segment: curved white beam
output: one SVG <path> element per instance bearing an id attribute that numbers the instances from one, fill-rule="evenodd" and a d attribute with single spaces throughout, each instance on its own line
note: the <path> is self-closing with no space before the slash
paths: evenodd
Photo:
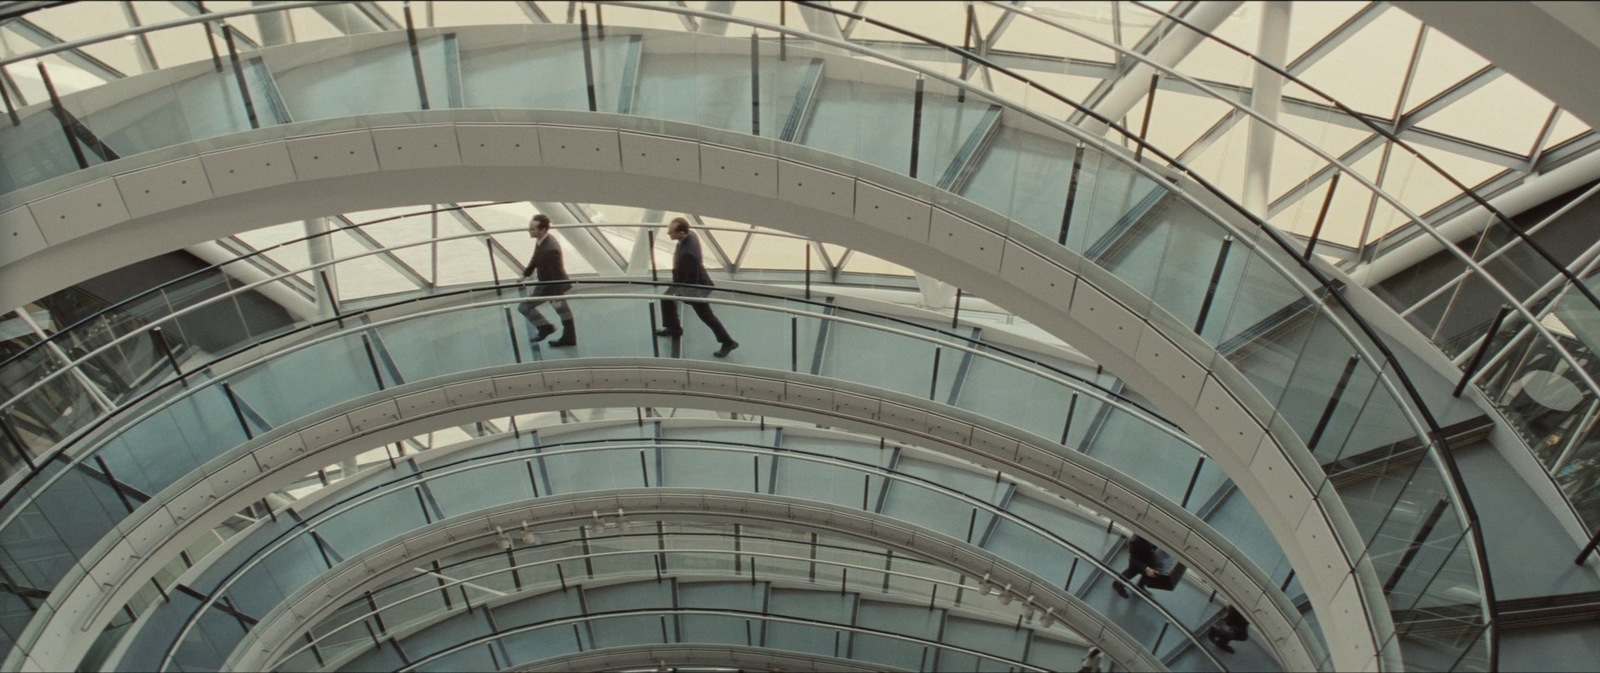
<path id="1" fill-rule="evenodd" d="M 55 670 L 72 667 L 92 641 L 75 634 L 96 633 L 177 554 L 251 502 L 333 462 L 429 431 L 489 418 L 574 407 L 679 406 L 777 416 L 871 434 L 945 453 L 1018 478 L 1071 501 L 1090 502 L 1181 558 L 1249 616 L 1263 640 L 1290 668 L 1307 669 L 1314 666 L 1292 625 L 1298 613 L 1264 575 L 1209 526 L 1159 494 L 1082 453 L 1059 451 L 1024 432 L 1009 430 L 970 412 L 940 407 L 936 413 L 925 400 L 824 377 L 689 360 L 666 366 L 652 358 L 611 358 L 569 364 L 553 361 L 475 370 L 374 393 L 279 428 L 215 460 L 158 495 L 122 526 L 130 539 L 102 541 L 58 587 L 51 599 L 59 608 L 41 618 L 38 642 L 28 650 L 21 670 Z"/>
<path id="2" fill-rule="evenodd" d="M 166 150 L 158 156 L 183 158 L 146 168 L 138 155 L 115 164 L 123 172 L 106 178 L 82 171 L 7 196 L 32 202 L 0 214 L 0 234 L 31 231 L 32 239 L 0 256 L 0 300 L 21 302 L 80 281 L 97 270 L 262 226 L 330 213 L 465 200 L 526 200 L 529 185 L 540 186 L 539 200 L 608 203 L 668 209 L 748 222 L 856 249 L 913 269 L 938 269 L 941 278 L 996 303 L 1073 345 L 1139 390 L 1208 452 L 1250 500 L 1284 550 L 1315 607 L 1336 665 L 1341 671 L 1394 666 L 1399 652 L 1380 582 L 1367 555 L 1346 551 L 1365 547 L 1360 533 L 1303 441 L 1285 429 L 1269 424 L 1277 411 L 1225 357 L 1125 283 L 1054 241 L 916 180 L 826 152 L 692 125 L 658 122 L 656 135 L 619 130 L 613 116 L 571 111 L 527 111 L 525 123 L 453 123 L 467 111 L 439 111 L 341 120 L 348 125 L 385 119 L 397 125 L 326 133 L 326 122 L 274 127 L 271 134 L 316 133 L 247 144 L 256 134 L 211 139 Z M 133 208 L 123 197 L 123 184 L 137 185 Z M 88 183 L 54 194 L 75 179 Z"/>

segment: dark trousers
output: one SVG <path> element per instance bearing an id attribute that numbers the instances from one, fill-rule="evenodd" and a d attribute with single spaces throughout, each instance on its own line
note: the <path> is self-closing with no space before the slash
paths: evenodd
<path id="1" fill-rule="evenodd" d="M 701 321 L 711 330 L 719 343 L 729 343 L 733 340 L 708 303 L 696 301 L 687 302 Z M 681 325 L 678 309 L 678 301 L 663 299 L 661 305 L 663 327 L 668 330 L 681 331 Z"/>
<path id="2" fill-rule="evenodd" d="M 1137 565 L 1129 567 L 1122 572 L 1122 577 L 1130 579 L 1137 575 L 1139 577 L 1137 585 L 1141 589 L 1147 587 L 1148 576 L 1144 575 L 1144 571 L 1150 566 L 1140 565 Z"/>
<path id="3" fill-rule="evenodd" d="M 554 310 L 563 323 L 569 323 L 573 321 L 573 316 L 566 300 L 560 298 L 559 293 L 541 294 L 536 291 L 534 297 L 520 304 L 517 309 L 537 328 L 543 328 L 552 325 L 536 308 L 540 305 L 547 302 L 552 303 Z"/>

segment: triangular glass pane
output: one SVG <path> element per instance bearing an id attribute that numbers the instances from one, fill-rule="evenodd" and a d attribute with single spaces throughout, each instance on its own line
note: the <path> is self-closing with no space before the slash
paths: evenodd
<path id="1" fill-rule="evenodd" d="M 1115 44 L 1111 5 L 1107 2 L 1034 2 L 1028 4 L 1026 13 L 1019 13 L 992 46 L 992 50 L 1010 51 L 1111 63 L 1116 61 L 1114 49 L 1098 45 L 1091 37 L 1109 44 Z"/>
<path id="2" fill-rule="evenodd" d="M 965 3 L 945 2 L 927 3 L 867 2 L 862 13 L 883 23 L 895 26 L 919 35 L 950 44 L 961 45 L 966 24 Z M 866 22 L 858 22 L 849 37 L 853 40 L 878 40 L 894 42 L 910 42 L 916 39 Z"/>
<path id="3" fill-rule="evenodd" d="M 368 250 L 345 231 L 335 231 L 330 234 L 333 244 L 335 259 L 341 260 L 332 267 L 340 301 L 414 291 L 421 288 L 414 281 L 394 268 L 382 258 L 385 253 L 362 254 Z"/>
<path id="4" fill-rule="evenodd" d="M 1555 146 L 1589 130 L 1589 126 L 1572 114 L 1562 111 L 1558 116 L 1550 137 L 1546 144 L 1546 148 Z"/>
<path id="5" fill-rule="evenodd" d="M 1193 94 L 1163 90 L 1158 91 L 1147 136 L 1148 141 L 1155 147 L 1170 153 L 1176 153 L 1190 146 L 1232 108 L 1230 104 L 1202 94 Z M 1137 130 L 1142 125 L 1144 108 L 1140 106 L 1134 115 L 1130 115 L 1131 128 Z"/>
<path id="6" fill-rule="evenodd" d="M 1409 109 L 1420 105 L 1474 73 L 1482 69 L 1489 62 L 1440 31 L 1429 29 L 1424 37 L 1423 47 L 1405 107 Z"/>
<path id="7" fill-rule="evenodd" d="M 1503 74 L 1419 122 L 1419 127 L 1522 155 L 1530 153 L 1553 107 L 1550 101 L 1514 77 Z"/>
<path id="8" fill-rule="evenodd" d="M 1387 118 L 1393 115 L 1409 63 L 1410 50 L 1396 46 L 1415 43 L 1419 21 L 1401 11 L 1391 9 L 1381 14 L 1311 67 L 1301 76 L 1303 80 L 1356 111 Z"/>
<path id="9" fill-rule="evenodd" d="M 737 258 L 740 249 L 753 227 L 745 223 L 717 218 L 702 218 L 701 234 L 713 240 L 731 262 Z M 704 262 L 707 268 L 724 268 L 714 251 L 707 249 L 704 253 Z M 665 226 L 657 232 L 658 243 L 665 241 L 668 245 L 669 258 L 667 262 L 670 268 L 670 254 L 673 242 L 665 237 Z M 709 242 L 702 241 L 702 248 L 709 248 Z"/>
<path id="10" fill-rule="evenodd" d="M 264 251 L 262 254 L 273 262 L 287 269 L 296 271 L 306 268 L 309 264 L 309 254 L 306 244 L 302 242 L 276 247 L 289 242 L 305 238 L 306 234 L 304 224 L 300 222 L 292 222 L 262 228 L 237 234 L 236 238 L 243 241 L 255 249 Z M 303 279 L 310 278 L 304 274 L 300 274 Z"/>
<path id="11" fill-rule="evenodd" d="M 1396 196 L 1407 207 L 1420 214 L 1424 215 L 1441 204 L 1462 194 L 1462 190 L 1452 184 L 1439 173 L 1407 153 L 1395 151 L 1384 185 L 1386 191 Z M 1466 187 L 1473 188 L 1505 171 L 1505 167 L 1429 146 L 1414 145 L 1418 152 Z"/>
<path id="12" fill-rule="evenodd" d="M 191 62 L 210 59 L 208 42 L 185 30 L 148 31 L 145 36 L 149 42 L 157 64 L 160 68 L 169 68 Z M 187 18 L 187 14 L 183 13 L 175 4 L 164 2 L 137 3 L 137 12 L 141 24 L 150 25 Z"/>
<path id="13" fill-rule="evenodd" d="M 346 28 L 334 25 L 321 14 L 309 8 L 288 11 L 296 42 L 303 42 L 344 36 L 351 33 Z M 398 23 L 403 23 L 402 15 L 394 15 Z"/>
<path id="14" fill-rule="evenodd" d="M 1269 181 L 1270 202 L 1278 202 L 1291 190 L 1299 188 L 1304 181 L 1328 166 L 1328 161 L 1310 149 L 1281 135 L 1275 143 Z M 1371 136 L 1370 131 L 1325 122 L 1321 119 L 1309 118 L 1293 115 L 1282 115 L 1278 122 L 1312 146 L 1320 149 L 1335 158 L 1343 157 L 1353 147 Z M 1311 191 L 1319 196 L 1312 201 L 1302 201 L 1295 207 L 1276 212 L 1270 220 L 1277 226 L 1286 230 L 1308 235 L 1327 185 L 1314 186 Z"/>
<path id="15" fill-rule="evenodd" d="M 740 268 L 744 270 L 757 270 L 766 269 L 791 270 L 804 269 L 806 265 L 806 252 L 809 242 L 804 239 L 773 235 L 758 235 L 753 238 Z M 819 259 L 812 259 L 812 270 L 820 270 L 822 266 Z"/>
<path id="16" fill-rule="evenodd" d="M 1357 0 L 1340 0 L 1334 1 L 1307 3 L 1298 3 L 1293 8 L 1287 45 L 1288 62 L 1292 63 L 1298 60 L 1310 49 L 1321 42 L 1369 3 Z"/>
<path id="17" fill-rule="evenodd" d="M 1228 193 L 1238 193 L 1243 184 L 1246 142 L 1248 134 L 1248 123 L 1236 122 L 1219 138 L 1214 141 L 1199 154 L 1187 163 L 1192 174 L 1199 176 Z"/>
<path id="18" fill-rule="evenodd" d="M 1373 193 L 1347 176 L 1342 178 L 1331 204 L 1319 239 L 1354 248 L 1360 241 Z M 1285 209 L 1284 213 L 1295 213 L 1301 215 L 1294 223 L 1293 233 L 1309 235 L 1326 194 L 1326 185 L 1309 192 Z M 1353 164 L 1353 170 L 1370 179 L 1374 178 L 1381 162 L 1382 154 L 1380 149 L 1368 153 Z M 1273 221 L 1276 225 L 1280 218 L 1274 217 Z"/>
<path id="19" fill-rule="evenodd" d="M 360 225 L 360 229 L 425 278 L 429 277 L 432 261 L 432 247 L 427 243 L 433 239 L 432 214 L 428 212 L 436 207 L 430 205 L 351 214 L 347 217 Z"/>
<path id="20" fill-rule="evenodd" d="M 474 25 L 515 25 L 528 23 L 528 18 L 515 2 L 433 2 L 433 3 L 412 3 L 413 18 L 419 27 L 425 24 L 431 7 L 432 25 L 441 26 Z M 389 9 L 391 16 L 400 22 L 404 22 L 402 9 Z M 554 21 L 562 21 L 564 17 L 564 7 L 562 13 L 554 15 L 546 14 Z M 590 22 L 596 21 L 591 7 Z M 607 22 L 612 19 L 608 10 Z M 399 6 L 403 3 L 391 3 Z"/>
<path id="21" fill-rule="evenodd" d="M 489 282 L 493 278 L 488 247 L 481 236 L 475 235 L 456 218 L 442 213 L 438 221 L 437 262 L 437 286 L 442 287 L 471 283 Z M 507 246 L 520 263 L 528 259 L 532 251 L 532 240 L 525 237 L 519 242 L 516 237 L 507 237 L 504 242 L 518 247 Z M 510 270 L 502 261 L 496 263 L 503 282 L 520 275 L 521 269 Z"/>

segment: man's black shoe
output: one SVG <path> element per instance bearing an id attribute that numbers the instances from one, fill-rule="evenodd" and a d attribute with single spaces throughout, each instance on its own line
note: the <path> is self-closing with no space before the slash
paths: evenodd
<path id="1" fill-rule="evenodd" d="M 713 356 L 719 358 L 724 358 L 735 349 L 739 346 L 738 342 L 729 340 L 731 341 L 722 343 L 721 347 L 717 351 L 713 353 Z"/>
<path id="2" fill-rule="evenodd" d="M 1116 593 L 1123 598 L 1129 598 L 1129 592 L 1123 584 L 1119 583 L 1114 583 L 1113 587 Z"/>
<path id="3" fill-rule="evenodd" d="M 684 332 L 680 329 L 664 328 L 656 331 L 654 336 L 661 337 L 678 337 Z"/>
<path id="4" fill-rule="evenodd" d="M 537 343 L 543 340 L 556 332 L 556 328 L 552 325 L 544 325 L 537 328 L 537 333 L 532 337 L 532 342 Z"/>

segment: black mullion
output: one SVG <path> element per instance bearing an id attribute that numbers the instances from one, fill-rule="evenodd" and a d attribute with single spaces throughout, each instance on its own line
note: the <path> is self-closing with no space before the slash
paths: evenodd
<path id="1" fill-rule="evenodd" d="M 966 378 L 976 354 L 972 351 L 965 351 L 953 379 L 947 405 L 956 406 Z M 976 343 L 981 341 L 982 332 L 981 328 L 973 327 L 969 337 L 970 341 Z"/>
<path id="2" fill-rule="evenodd" d="M 826 318 L 835 315 L 836 311 L 833 298 L 829 297 L 824 300 L 826 304 L 823 311 L 823 316 L 820 320 L 810 373 L 814 375 L 820 375 L 823 359 L 825 353 L 831 326 L 833 321 Z"/>

